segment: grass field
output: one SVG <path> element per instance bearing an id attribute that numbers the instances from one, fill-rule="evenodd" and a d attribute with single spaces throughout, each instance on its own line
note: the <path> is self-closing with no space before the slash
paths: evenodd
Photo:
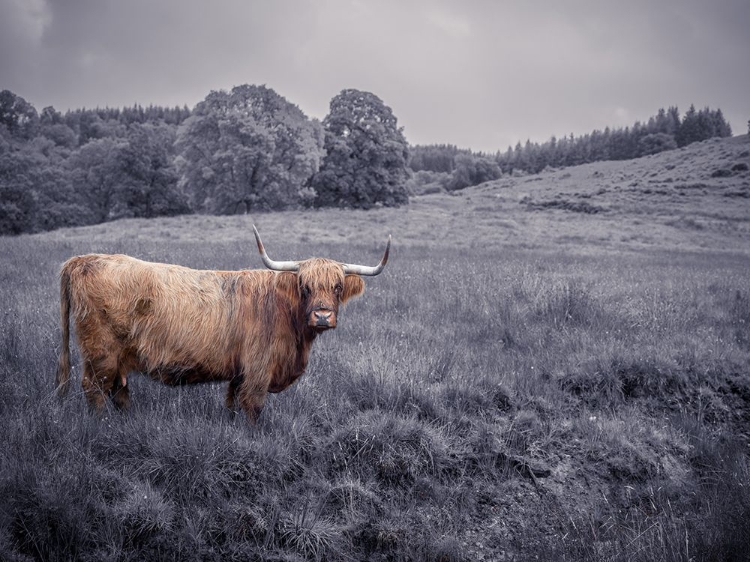
<path id="1" fill-rule="evenodd" d="M 745 560 L 750 546 L 750 178 L 747 172 L 716 178 L 713 172 L 750 159 L 750 143 L 743 137 L 707 143 L 637 161 L 598 164 L 497 181 L 454 194 L 416 196 L 408 208 L 359 212 L 331 210 L 234 217 L 180 217 L 149 221 L 132 220 L 1 240 L 0 297 L 0 560 Z M 388 232 L 394 235 L 392 258 L 382 276 L 368 280 L 366 294 L 344 306 L 338 328 L 316 341 L 307 374 L 289 390 L 269 398 L 257 427 L 225 411 L 223 385 L 168 388 L 139 375 L 130 377 L 132 409 L 91 415 L 79 390 L 61 401 L 54 393 L 54 374 L 60 342 L 57 273 L 64 259 L 86 252 L 121 253 L 200 268 L 235 269 L 261 266 L 252 241 L 251 223 L 257 224 L 271 256 L 281 260 L 318 256 L 375 264 Z M 72 380 L 81 389 L 78 361 Z"/>

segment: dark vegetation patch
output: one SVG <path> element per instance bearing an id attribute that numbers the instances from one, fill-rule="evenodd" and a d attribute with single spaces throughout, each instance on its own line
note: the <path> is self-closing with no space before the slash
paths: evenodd
<path id="1" fill-rule="evenodd" d="M 680 216 L 673 219 L 667 220 L 665 224 L 679 228 L 683 228 L 693 230 L 705 230 L 705 225 L 701 222 L 691 217 L 684 216 Z"/>
<path id="2" fill-rule="evenodd" d="M 746 186 L 742 186 L 744 187 L 738 189 L 725 191 L 722 195 L 725 197 L 738 198 L 750 198 L 750 189 Z"/>
<path id="3" fill-rule="evenodd" d="M 711 174 L 711 177 L 718 178 L 727 178 L 739 175 L 741 178 L 744 174 L 742 173 L 748 171 L 748 164 L 744 162 L 739 162 L 734 164 L 730 167 L 724 167 L 715 169 Z"/>
<path id="4" fill-rule="evenodd" d="M 675 189 L 687 190 L 691 190 L 706 189 L 710 187 L 709 185 L 702 182 L 693 182 L 689 183 L 682 183 L 674 185 Z"/>
<path id="5" fill-rule="evenodd" d="M 558 209 L 577 213 L 590 214 L 594 214 L 606 212 L 606 208 L 583 201 L 576 201 L 560 198 L 548 200 L 535 201 L 528 197 L 526 197 L 519 202 L 526 205 L 528 210 L 535 210 Z"/>

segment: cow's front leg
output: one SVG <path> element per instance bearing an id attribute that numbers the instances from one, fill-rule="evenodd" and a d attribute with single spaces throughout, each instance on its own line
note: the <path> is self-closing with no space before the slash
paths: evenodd
<path id="1" fill-rule="evenodd" d="M 239 386 L 238 394 L 239 403 L 251 423 L 255 425 L 262 411 L 267 393 L 267 382 L 263 381 L 259 381 L 251 376 L 245 375 Z"/>
<path id="2" fill-rule="evenodd" d="M 234 414 L 235 405 L 235 401 L 239 390 L 239 387 L 243 380 L 243 378 L 240 374 L 230 380 L 228 387 L 226 399 L 226 406 L 229 411 Z"/>

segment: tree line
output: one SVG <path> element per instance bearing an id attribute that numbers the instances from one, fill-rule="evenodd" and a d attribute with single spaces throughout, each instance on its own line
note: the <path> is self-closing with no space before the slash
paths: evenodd
<path id="1" fill-rule="evenodd" d="M 334 97 L 324 121 L 310 119 L 295 105 L 265 86 L 243 85 L 228 91 L 213 91 L 192 110 L 185 107 L 141 107 L 82 109 L 61 113 L 49 106 L 38 112 L 28 101 L 8 90 L 0 91 L 0 234 L 35 232 L 59 227 L 91 224 L 127 217 L 150 217 L 198 212 L 220 214 L 319 206 L 369 208 L 378 205 L 395 206 L 408 202 L 406 190 L 408 145 L 390 108 L 372 93 L 349 89 Z"/>
<path id="2" fill-rule="evenodd" d="M 520 142 L 503 153 L 488 154 L 446 145 L 409 146 L 392 110 L 374 93 L 345 89 L 331 100 L 329 112 L 322 122 L 307 117 L 299 108 L 266 86 L 240 85 L 229 91 L 212 91 L 194 108 L 156 106 L 73 110 L 62 113 L 49 106 L 38 112 L 28 101 L 8 90 L 0 91 L 0 234 L 13 234 L 95 223 L 129 217 L 151 217 L 189 213 L 229 214 L 306 207 L 334 206 L 367 209 L 377 205 L 396 206 L 408 203 L 408 195 L 433 190 L 456 190 L 515 173 L 536 173 L 548 167 L 562 167 L 602 160 L 628 159 L 669 150 L 715 136 L 731 136 L 731 129 L 720 110 L 696 110 L 693 105 L 682 117 L 676 107 L 662 109 L 645 123 L 637 122 L 632 126 L 552 139 L 544 143 Z"/>
<path id="3" fill-rule="evenodd" d="M 437 185 L 449 191 L 499 178 L 502 174 L 525 173 L 537 173 L 548 167 L 559 168 L 598 161 L 631 159 L 681 147 L 713 137 L 727 137 L 732 135 L 732 130 L 720 109 L 712 110 L 707 107 L 699 111 L 692 105 L 682 117 L 677 107 L 662 108 L 645 123 L 635 122 L 632 126 L 613 129 L 607 128 L 577 137 L 570 135 L 559 139 L 553 136 L 546 143 L 533 143 L 528 139 L 523 146 L 519 141 L 514 147 L 509 146 L 507 151 L 493 154 L 477 153 L 451 145 L 442 144 L 411 146 L 410 151 L 410 168 L 414 174 L 411 181 L 412 189 L 418 190 L 426 185 Z"/>

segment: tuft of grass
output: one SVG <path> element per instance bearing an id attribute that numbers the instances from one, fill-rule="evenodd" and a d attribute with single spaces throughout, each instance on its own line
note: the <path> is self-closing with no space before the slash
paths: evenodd
<path id="1" fill-rule="evenodd" d="M 305 498 L 301 505 L 292 517 L 281 521 L 278 540 L 281 545 L 290 547 L 306 560 L 326 560 L 337 554 L 336 558 L 341 557 L 340 553 L 335 552 L 335 543 L 339 533 L 338 527 L 322 516 L 319 510 L 313 508 L 309 498 Z"/>
<path id="2" fill-rule="evenodd" d="M 127 548 L 137 547 L 145 543 L 154 536 L 171 531 L 174 519 L 174 503 L 165 499 L 159 490 L 154 488 L 147 482 L 134 481 L 128 494 L 122 501 L 118 502 L 113 510 L 122 534 L 123 546 Z"/>
<path id="3" fill-rule="evenodd" d="M 332 474 L 342 474 L 349 478 L 364 480 L 376 479 L 380 484 L 390 487 L 411 487 L 420 475 L 438 476 L 448 463 L 443 437 L 438 429 L 419 422 L 413 418 L 404 418 L 367 412 L 352 420 L 348 427 L 341 429 L 332 435 L 330 441 L 325 447 L 325 456 L 322 460 Z"/>

